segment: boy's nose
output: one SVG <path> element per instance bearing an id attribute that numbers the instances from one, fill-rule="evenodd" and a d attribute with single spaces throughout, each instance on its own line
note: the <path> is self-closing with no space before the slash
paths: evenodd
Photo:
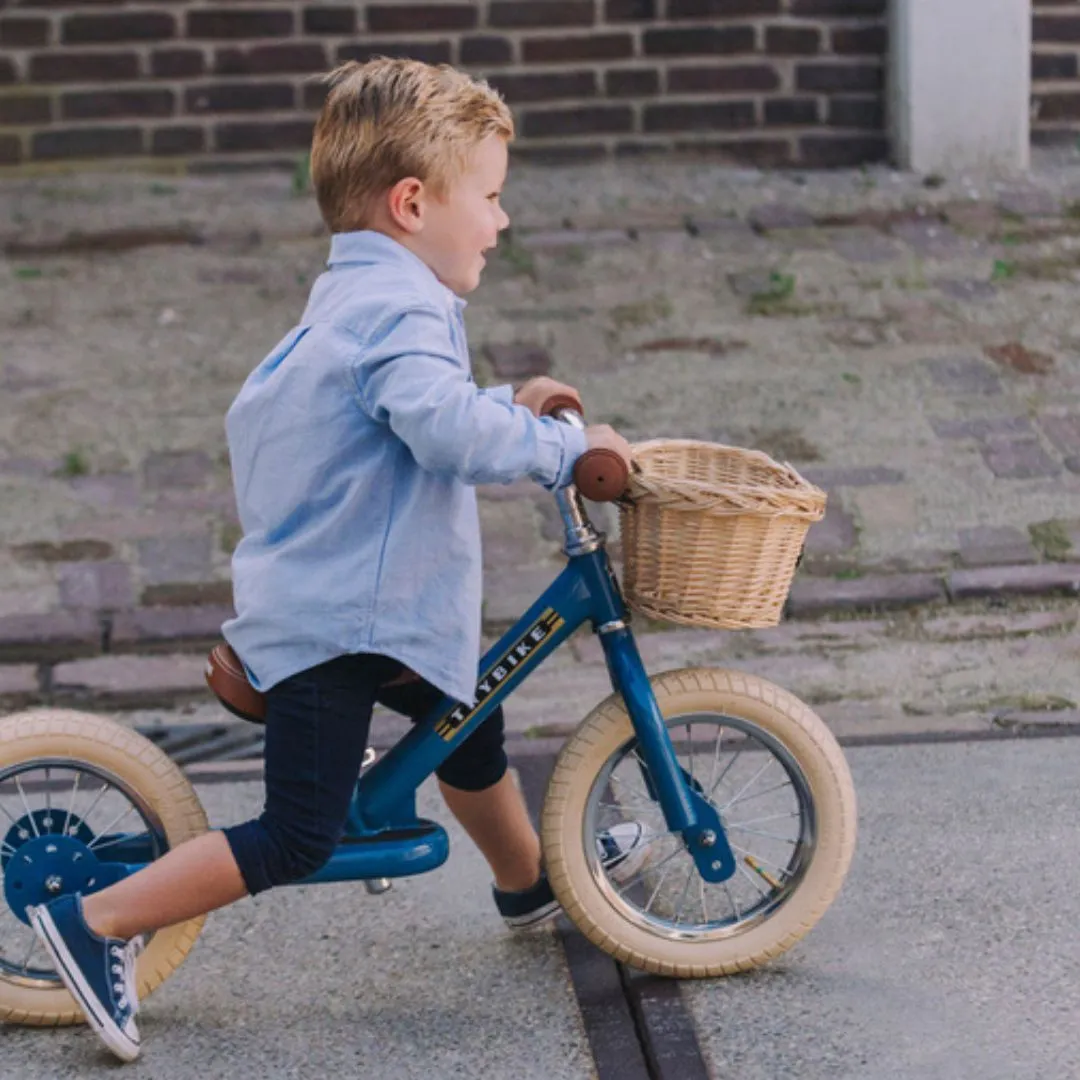
<path id="1" fill-rule="evenodd" d="M 509 227 L 510 219 L 504 210 L 500 206 L 500 217 L 497 226 L 498 231 L 502 231 Z"/>

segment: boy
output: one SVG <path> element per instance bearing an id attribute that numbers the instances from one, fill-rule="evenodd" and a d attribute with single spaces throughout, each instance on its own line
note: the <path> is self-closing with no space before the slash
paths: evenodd
<path id="1" fill-rule="evenodd" d="M 315 283 L 303 318 L 247 379 L 225 421 L 243 535 L 232 560 L 237 615 L 222 631 L 267 699 L 264 813 L 256 820 L 199 836 L 122 882 L 84 899 L 72 895 L 30 910 L 33 925 L 99 1037 L 124 1061 L 139 1055 L 134 967 L 138 936 L 306 876 L 325 863 L 340 838 L 376 700 L 418 719 L 442 693 L 472 703 L 479 659 L 480 556 L 474 485 L 530 477 L 552 490 L 570 482 L 575 461 L 589 445 L 608 447 L 629 460 L 629 446 L 607 426 L 582 431 L 535 415 L 553 391 L 574 391 L 546 378 L 520 388 L 479 389 L 471 378 L 459 297 L 477 287 L 485 256 L 509 221 L 499 204 L 513 127 L 507 107 L 491 89 L 451 69 L 397 59 L 337 68 L 313 137 L 312 175 L 322 215 L 333 234 L 328 271 Z M 494 715 L 437 770 L 443 796 L 493 868 L 495 904 L 511 925 L 536 925 L 559 910 L 541 867 L 539 842 L 506 767 L 501 714 Z M 626 870 L 642 837 L 631 823 L 626 834 L 601 838 L 605 864 Z"/>

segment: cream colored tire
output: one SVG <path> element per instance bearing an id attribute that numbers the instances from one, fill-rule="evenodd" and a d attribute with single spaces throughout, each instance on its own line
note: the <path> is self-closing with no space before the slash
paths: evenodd
<path id="1" fill-rule="evenodd" d="M 208 830 L 206 815 L 191 784 L 176 765 L 150 741 L 135 732 L 101 716 L 60 709 L 41 709 L 0 717 L 0 773 L 13 766 L 46 759 L 93 766 L 122 782 L 152 810 L 161 824 L 170 849 Z M 84 1017 L 65 988 L 39 979 L 29 983 L 0 972 L 0 1022 L 37 1026 L 57 1026 L 84 1022 Z M 185 959 L 200 931 L 205 918 L 199 918 L 155 932 L 137 963 L 137 976 L 140 1001 L 158 987 Z"/>
<path id="2" fill-rule="evenodd" d="M 708 935 L 680 940 L 651 930 L 631 918 L 599 884 L 590 869 L 583 829 L 590 796 L 606 765 L 634 736 L 621 695 L 612 695 L 593 710 L 567 742 L 557 760 L 544 803 L 540 830 L 550 884 L 570 919 L 587 938 L 606 953 L 635 968 L 679 978 L 713 977 L 749 970 L 783 954 L 817 923 L 839 892 L 851 862 L 856 837 L 856 797 L 845 758 L 830 731 L 808 707 L 786 691 L 758 677 L 720 669 L 694 668 L 663 673 L 650 680 L 664 720 L 705 713 L 740 718 L 773 737 L 797 763 L 810 788 L 816 822 L 816 839 L 800 880 L 783 902 L 763 920 L 727 936 Z"/>

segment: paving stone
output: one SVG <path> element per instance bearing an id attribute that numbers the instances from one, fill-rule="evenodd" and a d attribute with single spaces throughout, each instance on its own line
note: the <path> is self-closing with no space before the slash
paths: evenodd
<path id="1" fill-rule="evenodd" d="M 951 567 L 953 563 L 953 552 L 940 549 L 911 548 L 903 553 L 869 561 L 864 560 L 860 567 L 864 573 L 905 574 L 912 573 L 940 571 Z"/>
<path id="2" fill-rule="evenodd" d="M 754 229 L 765 231 L 788 229 L 811 229 L 815 224 L 813 216 L 803 208 L 783 203 L 766 203 L 752 209 L 746 218 Z"/>
<path id="3" fill-rule="evenodd" d="M 1054 446 L 1062 452 L 1069 455 L 1080 455 L 1080 416 L 1076 415 L 1054 416 L 1044 416 L 1038 418 L 1039 427 L 1043 430 Z"/>
<path id="4" fill-rule="evenodd" d="M 18 560 L 30 562 L 63 563 L 82 561 L 94 561 L 106 559 L 113 555 L 113 548 L 109 543 L 96 539 L 85 539 L 57 542 L 39 541 L 11 546 L 11 552 Z"/>
<path id="5" fill-rule="evenodd" d="M 825 518 L 810 527 L 804 547 L 804 551 L 808 559 L 839 555 L 852 550 L 858 542 L 858 535 L 853 517 L 844 508 L 838 497 L 831 496 L 827 505 Z"/>
<path id="6" fill-rule="evenodd" d="M 1022 217 L 1060 217 L 1064 211 L 1061 199 L 1048 192 L 1031 189 L 1016 189 L 1001 194 L 997 203 L 1003 212 Z"/>
<path id="7" fill-rule="evenodd" d="M 518 240 L 522 247 L 532 250 L 545 251 L 556 251 L 561 248 L 575 247 L 588 248 L 603 246 L 607 247 L 631 243 L 631 238 L 625 230 L 561 230 L 530 233 L 520 236 Z"/>
<path id="8" fill-rule="evenodd" d="M 148 706 L 169 704 L 181 698 L 198 697 L 209 693 L 204 678 L 205 660 L 201 655 L 184 654 L 161 656 L 109 656 L 58 664 L 52 672 L 52 690 L 57 701 L 133 706 Z"/>
<path id="9" fill-rule="evenodd" d="M 965 302 L 987 300 L 995 298 L 998 290 L 988 282 L 977 279 L 970 279 L 938 278 L 935 283 L 940 292 L 954 299 Z"/>
<path id="10" fill-rule="evenodd" d="M 921 626 L 921 633 L 930 639 L 942 641 L 960 641 L 1055 633 L 1060 633 L 1076 626 L 1078 619 L 1077 612 L 1049 611 L 1036 611 L 1019 613 L 1001 612 L 973 615 L 951 615 L 924 621 Z"/>
<path id="11" fill-rule="evenodd" d="M 60 535 L 66 539 L 92 538 L 114 544 L 134 543 L 140 540 L 180 535 L 191 530 L 191 523 L 189 515 L 176 512 L 164 512 L 152 507 L 141 507 L 138 512 L 120 511 L 76 520 L 61 527 Z"/>
<path id="12" fill-rule="evenodd" d="M 930 419 L 932 430 L 940 437 L 950 439 L 969 439 L 983 440 L 993 437 L 1019 435 L 1034 435 L 1034 429 L 1029 419 L 1025 416 L 1005 416 L 963 420 Z"/>
<path id="13" fill-rule="evenodd" d="M 89 655 L 100 651 L 103 635 L 100 619 L 88 612 L 63 611 L 37 615 L 14 615 L 0 618 L 0 663 L 24 658 L 47 659 L 77 655 Z"/>
<path id="14" fill-rule="evenodd" d="M 964 245 L 960 237 L 948 226 L 936 220 L 913 221 L 907 220 L 894 224 L 890 231 L 894 237 L 920 255 L 926 257 L 946 257 L 959 254 Z"/>
<path id="15" fill-rule="evenodd" d="M 959 530 L 959 558 L 962 565 L 970 567 L 1011 564 L 1016 565 L 1033 563 L 1038 560 L 1038 555 L 1031 542 L 1030 536 L 1017 528 L 1009 526 L 978 526 Z"/>
<path id="16" fill-rule="evenodd" d="M 1002 392 L 1001 379 L 991 366 L 981 359 L 960 357 L 956 358 L 938 358 L 927 360 L 925 366 L 932 380 L 948 393 L 960 395 L 996 395 Z"/>
<path id="17" fill-rule="evenodd" d="M 1075 474 L 1080 474 L 1080 455 L 1075 455 L 1065 459 L 1064 464 L 1066 469 Z"/>
<path id="18" fill-rule="evenodd" d="M 1010 595 L 1041 595 L 1065 592 L 1075 594 L 1080 592 L 1080 563 L 1045 563 L 1034 565 L 1004 566 L 953 571 L 947 578 L 948 592 L 955 599 L 961 599 Z"/>
<path id="19" fill-rule="evenodd" d="M 731 250 L 744 251 L 768 246 L 748 223 L 734 218 L 726 217 L 714 218 L 693 216 L 686 225 L 692 233 L 706 241 L 710 249 Z"/>
<path id="20" fill-rule="evenodd" d="M 537 343 L 513 343 L 509 344 L 489 344 L 484 347 L 484 352 L 498 376 L 509 379 L 522 379 L 549 374 L 552 367 L 552 359 L 547 349 Z"/>
<path id="21" fill-rule="evenodd" d="M 981 447 L 982 453 L 987 464 L 998 478 L 1025 479 L 1058 476 L 1062 467 L 1047 454 L 1037 439 L 992 439 Z"/>
<path id="22" fill-rule="evenodd" d="M 113 561 L 105 562 L 64 564 L 59 567 L 58 582 L 61 602 L 65 608 L 95 610 L 113 610 L 130 607 L 135 600 L 130 568 L 126 563 Z"/>
<path id="23" fill-rule="evenodd" d="M 101 509 L 134 508 L 139 505 L 139 496 L 134 475 L 130 474 L 103 475 L 78 477 L 69 481 L 70 490 L 79 501 Z"/>
<path id="24" fill-rule="evenodd" d="M 996 714 L 993 719 L 996 727 L 1011 729 L 1028 729 L 1033 728 L 1057 730 L 1080 728 L 1080 710 L 1072 709 L 1021 710 L 1020 711 L 1004 710 Z"/>
<path id="25" fill-rule="evenodd" d="M 17 707 L 38 697 L 40 692 L 40 688 L 37 665 L 28 664 L 18 665 L 0 664 L 0 701 L 6 708 Z"/>
<path id="26" fill-rule="evenodd" d="M 890 608 L 943 600 L 946 596 L 941 578 L 931 574 L 903 574 L 899 575 L 875 575 L 846 580 L 800 578 L 795 581 L 788 602 L 788 610 L 793 617 L 804 617 L 832 611 Z"/>
<path id="27" fill-rule="evenodd" d="M 1026 347 L 1020 342 L 1013 341 L 1000 345 L 986 345 L 983 350 L 985 355 L 996 362 L 1020 374 L 1029 374 L 1046 375 L 1055 369 L 1056 361 L 1053 355 Z"/>
<path id="28" fill-rule="evenodd" d="M 14 457 L 0 461 L 0 475 L 5 475 L 38 479 L 53 476 L 62 468 L 62 462 L 58 459 L 41 459 L 25 457 Z"/>
<path id="29" fill-rule="evenodd" d="M 141 602 L 148 607 L 166 606 L 175 607 L 208 605 L 226 607 L 232 605 L 233 595 L 232 581 L 209 581 L 211 582 L 173 583 L 150 586 L 142 591 Z"/>
<path id="30" fill-rule="evenodd" d="M 171 643 L 198 643 L 213 642 L 221 638 L 221 625 L 235 616 L 232 605 L 202 605 L 189 607 L 145 607 L 115 614 L 112 619 L 109 647 L 114 650 L 152 648 Z"/>
<path id="31" fill-rule="evenodd" d="M 950 225 L 963 232 L 986 235 L 996 232 L 1002 222 L 998 208 L 991 203 L 972 201 L 948 204 L 943 210 Z"/>
<path id="32" fill-rule="evenodd" d="M 486 629 L 500 628 L 513 624 L 558 576 L 562 569 L 561 565 L 560 564 L 522 566 L 515 568 L 485 566 L 483 578 L 483 622 Z"/>
<path id="33" fill-rule="evenodd" d="M 812 483 L 828 490 L 838 487 L 858 487 L 878 485 L 897 484 L 904 482 L 904 474 L 897 470 L 886 466 L 848 467 L 833 467 L 809 466 L 801 470 L 803 476 Z"/>
<path id="34" fill-rule="evenodd" d="M 861 264 L 876 264 L 896 260 L 902 252 L 897 244 L 875 230 L 852 229 L 844 231 L 834 242 L 832 246 L 836 254 L 849 261 Z"/>
<path id="35" fill-rule="evenodd" d="M 212 477 L 213 467 L 209 455 L 201 451 L 166 451 L 151 454 L 143 461 L 142 476 L 144 486 L 151 490 L 191 489 L 204 486 Z"/>
<path id="36" fill-rule="evenodd" d="M 773 285 L 772 271 L 764 269 L 728 274 L 728 281 L 733 293 L 737 296 L 747 298 L 769 292 Z"/>
<path id="37" fill-rule="evenodd" d="M 916 531 L 919 523 L 916 491 L 910 486 L 891 485 L 863 487 L 852 495 L 863 527 L 879 536 L 888 534 L 911 535 Z"/>
<path id="38" fill-rule="evenodd" d="M 138 543 L 139 561 L 144 573 L 147 585 L 182 582 L 198 582 L 210 577 L 212 550 L 211 536 L 208 530 L 198 534 L 161 537 L 143 540 Z"/>

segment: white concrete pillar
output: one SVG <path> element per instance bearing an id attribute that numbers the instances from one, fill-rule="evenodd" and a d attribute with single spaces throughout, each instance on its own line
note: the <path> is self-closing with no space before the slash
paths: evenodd
<path id="1" fill-rule="evenodd" d="M 923 173 L 951 174 L 961 170 L 1027 169 L 1029 162 L 1030 134 L 1031 0 L 890 0 L 889 25 L 890 54 L 888 111 L 894 158 L 899 166 Z"/>

